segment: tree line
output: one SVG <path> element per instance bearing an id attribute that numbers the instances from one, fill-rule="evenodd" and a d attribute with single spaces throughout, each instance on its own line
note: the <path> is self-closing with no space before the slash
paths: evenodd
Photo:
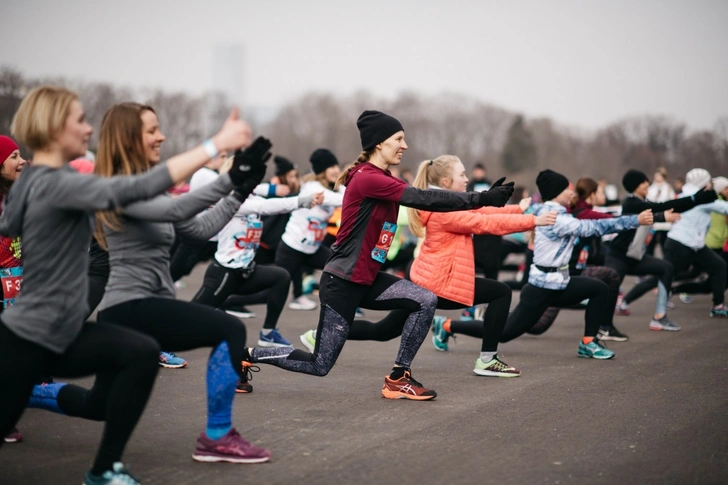
<path id="1" fill-rule="evenodd" d="M 685 174 L 690 168 L 702 167 L 714 174 L 728 175 L 728 115 L 717 120 L 713 130 L 692 130 L 684 123 L 666 116 L 646 115 L 618 120 L 594 132 L 566 126 L 548 118 L 531 118 L 468 96 L 452 93 L 428 96 L 405 92 L 392 99 L 378 98 L 364 91 L 342 97 L 311 91 L 281 107 L 273 119 L 257 120 L 255 109 L 242 107 L 243 117 L 251 122 L 256 132 L 273 139 L 275 152 L 295 162 L 304 174 L 308 169 L 308 155 L 317 148 L 326 147 L 332 150 L 343 164 L 356 159 L 360 150 L 359 136 L 355 123 L 357 117 L 364 109 L 378 109 L 396 116 L 405 127 L 409 149 L 405 154 L 402 165 L 415 170 L 420 161 L 448 153 L 459 156 L 467 168 L 483 162 L 491 177 L 506 176 L 531 189 L 535 189 L 535 175 L 547 167 L 563 173 L 574 180 L 582 176 L 606 179 L 619 185 L 622 174 L 629 168 L 639 169 L 651 175 L 660 165 L 667 168 L 670 180 Z M 66 79 L 30 79 L 10 67 L 0 67 L 0 133 L 9 134 L 12 117 L 24 95 L 35 86 L 44 83 L 63 85 L 79 93 L 88 119 L 96 130 L 91 146 L 93 151 L 98 141 L 96 137 L 103 115 L 112 104 L 124 101 L 136 101 L 150 104 L 157 113 L 167 140 L 163 145 L 163 156 L 170 156 L 190 148 L 214 132 L 221 124 L 228 112 L 231 104 L 224 94 L 214 92 L 196 96 L 180 92 L 172 93 L 159 89 L 131 89 L 106 83 Z"/>

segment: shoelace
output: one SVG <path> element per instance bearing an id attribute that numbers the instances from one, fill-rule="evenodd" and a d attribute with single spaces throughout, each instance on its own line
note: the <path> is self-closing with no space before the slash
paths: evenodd
<path id="1" fill-rule="evenodd" d="M 609 349 L 608 348 L 605 343 L 601 340 L 601 337 L 598 333 L 594 338 L 593 342 L 598 346 L 605 349 Z"/>
<path id="2" fill-rule="evenodd" d="M 139 481 L 135 476 L 131 475 L 124 465 L 119 462 L 114 464 L 113 470 L 107 472 L 115 481 L 112 483 L 120 483 L 132 485 L 139 485 Z"/>
<path id="3" fill-rule="evenodd" d="M 494 367 L 496 371 L 504 371 L 509 369 L 509 366 L 504 363 L 501 361 L 496 357 L 495 359 L 494 357 L 495 363 L 491 366 Z"/>
<path id="4" fill-rule="evenodd" d="M 415 379 L 412 376 L 410 371 L 406 371 L 404 377 L 407 378 L 412 385 L 418 387 L 425 387 Z"/>
<path id="5" fill-rule="evenodd" d="M 172 352 L 163 351 L 162 354 L 166 356 L 168 359 L 171 358 L 179 358 L 177 355 Z"/>
<path id="6" fill-rule="evenodd" d="M 248 382 L 252 381 L 252 373 L 256 373 L 260 371 L 260 367 L 256 365 L 244 365 L 242 366 L 243 374 L 243 381 Z"/>

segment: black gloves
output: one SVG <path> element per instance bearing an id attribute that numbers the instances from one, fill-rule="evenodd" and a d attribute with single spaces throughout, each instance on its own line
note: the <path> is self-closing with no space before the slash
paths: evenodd
<path id="1" fill-rule="evenodd" d="M 480 192 L 479 197 L 479 206 L 486 206 L 501 207 L 505 206 L 508 201 L 511 197 L 514 191 L 514 182 L 510 182 L 504 185 L 501 184 L 505 181 L 505 177 L 499 179 L 491 186 L 490 190 Z"/>
<path id="2" fill-rule="evenodd" d="M 251 145 L 244 150 L 239 150 L 235 152 L 233 163 L 229 173 L 232 183 L 236 186 L 234 194 L 241 202 L 247 198 L 253 190 L 264 178 L 267 170 L 266 161 L 271 157 L 270 149 L 272 145 L 270 141 L 263 137 L 258 137 Z"/>
<path id="3" fill-rule="evenodd" d="M 267 139 L 259 136 L 251 145 L 244 150 L 239 150 L 235 152 L 232 168 L 229 173 L 233 184 L 237 186 L 250 177 L 255 171 L 256 175 L 261 167 L 265 171 L 267 161 L 271 155 L 269 151 L 272 146 L 271 142 Z"/>
<path id="4" fill-rule="evenodd" d="M 692 196 L 697 206 L 698 205 L 710 203 L 717 199 L 717 193 L 713 190 L 706 190 L 702 189 L 696 193 Z"/>

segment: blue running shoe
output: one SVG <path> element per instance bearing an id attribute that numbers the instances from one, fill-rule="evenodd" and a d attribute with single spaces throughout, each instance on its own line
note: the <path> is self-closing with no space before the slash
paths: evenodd
<path id="1" fill-rule="evenodd" d="M 258 346 L 263 347 L 290 347 L 292 346 L 290 342 L 280 335 L 277 329 L 273 329 L 268 335 L 265 335 L 262 330 L 259 335 Z"/>
<path id="2" fill-rule="evenodd" d="M 139 481 L 129 473 L 121 462 L 114 462 L 112 470 L 106 471 L 100 476 L 95 475 L 90 472 L 87 472 L 84 480 L 83 485 L 140 485 Z"/>
<path id="3" fill-rule="evenodd" d="M 448 342 L 449 338 L 452 334 L 444 330 L 444 324 L 449 320 L 445 317 L 441 316 L 435 316 L 433 319 L 433 334 L 432 341 L 434 346 L 436 350 L 441 351 L 448 351 Z"/>
<path id="4" fill-rule="evenodd" d="M 615 354 L 614 352 L 609 350 L 599 341 L 598 335 L 593 341 L 588 344 L 580 342 L 578 350 L 578 356 L 581 358 L 592 358 L 601 360 L 605 360 L 613 358 Z"/>
<path id="5" fill-rule="evenodd" d="M 475 318 L 475 314 L 477 310 L 475 305 L 472 306 L 463 310 L 461 316 L 460 320 L 463 321 L 470 321 L 474 319 Z"/>
<path id="6" fill-rule="evenodd" d="M 168 368 L 174 369 L 183 368 L 187 366 L 187 361 L 177 356 L 171 352 L 162 351 L 159 355 L 159 365 L 163 367 Z"/>

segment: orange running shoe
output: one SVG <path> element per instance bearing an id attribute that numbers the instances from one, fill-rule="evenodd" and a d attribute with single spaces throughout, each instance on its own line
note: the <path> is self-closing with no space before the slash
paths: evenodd
<path id="1" fill-rule="evenodd" d="M 382 397 L 389 399 L 431 400 L 437 396 L 435 391 L 424 387 L 412 377 L 410 370 L 406 370 L 403 377 L 394 381 L 388 376 L 385 377 L 385 381 L 382 390 Z"/>

